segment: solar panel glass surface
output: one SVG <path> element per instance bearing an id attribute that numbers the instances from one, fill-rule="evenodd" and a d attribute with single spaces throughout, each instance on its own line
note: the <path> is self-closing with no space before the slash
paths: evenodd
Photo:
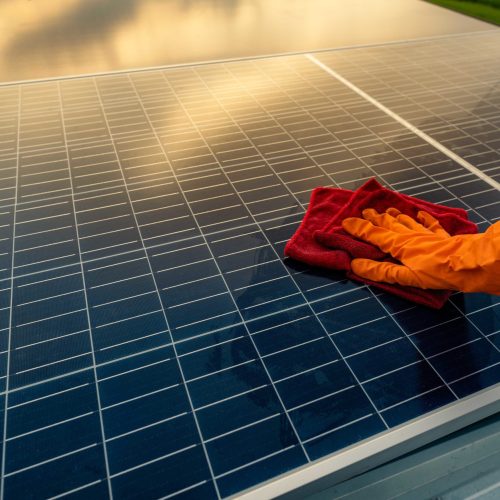
<path id="1" fill-rule="evenodd" d="M 312 187 L 326 185 L 354 189 L 371 177 L 396 190 L 434 202 L 465 208 L 482 230 L 499 217 L 499 192 L 300 55 L 211 65 L 60 80 L 0 87 L 2 139 L 0 146 L 0 314 L 3 427 L 2 482 L 5 498 L 51 497 L 68 494 L 115 498 L 225 497 L 319 459 L 499 383 L 500 379 L 498 300 L 494 296 L 456 294 L 441 311 L 431 311 L 346 279 L 341 273 L 319 271 L 283 258 L 283 248 L 304 214 Z M 493 178 L 499 172 L 500 97 L 494 74 L 499 62 L 499 32 L 444 40 L 319 54 L 318 58 Z"/>

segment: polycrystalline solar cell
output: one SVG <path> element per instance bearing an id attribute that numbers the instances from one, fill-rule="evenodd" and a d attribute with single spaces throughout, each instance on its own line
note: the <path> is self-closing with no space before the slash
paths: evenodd
<path id="1" fill-rule="evenodd" d="M 3 134 L 1 155 L 0 266 L 1 397 L 4 461 L 3 487 L 7 498 L 46 497 L 71 493 L 115 498 L 181 496 L 200 498 L 227 496 L 313 461 L 499 382 L 498 300 L 492 296 L 455 294 L 442 311 L 431 311 L 345 279 L 341 273 L 318 271 L 282 258 L 284 245 L 302 218 L 312 188 L 318 184 L 354 188 L 373 176 L 392 188 L 433 201 L 466 208 L 481 228 L 498 217 L 489 186 L 412 134 L 304 58 L 295 57 L 67 80 L 1 88 Z"/>

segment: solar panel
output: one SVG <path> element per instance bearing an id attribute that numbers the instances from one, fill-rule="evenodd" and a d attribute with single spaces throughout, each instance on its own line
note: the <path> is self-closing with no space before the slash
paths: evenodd
<path id="1" fill-rule="evenodd" d="M 498 217 L 498 191 L 302 56 L 284 57 L 5 86 L 0 89 L 2 139 L 0 143 L 0 329 L 2 341 L 2 491 L 5 498 L 83 496 L 126 498 L 213 498 L 230 496 L 373 438 L 387 436 L 433 412 L 499 386 L 500 368 L 497 297 L 455 294 L 441 311 L 432 311 L 344 278 L 344 274 L 313 269 L 283 258 L 283 247 L 302 219 L 312 187 L 326 185 L 355 189 L 372 176 L 391 188 L 435 202 L 465 208 L 482 229 Z M 462 153 L 470 146 L 495 159 L 477 164 L 488 176 L 498 171 L 498 89 L 473 75 L 479 66 L 489 78 L 498 59 L 498 33 L 439 41 L 320 54 L 319 58 L 353 80 L 387 105 L 431 121 L 443 112 L 433 96 L 444 89 L 449 74 L 441 73 L 439 89 L 425 87 L 433 79 L 407 69 L 439 51 L 448 59 L 454 46 L 472 45 L 482 57 L 468 68 L 448 71 L 454 80 L 453 99 L 465 107 L 474 91 L 460 86 L 460 75 L 466 74 L 472 89 L 488 87 L 488 105 L 424 130 Z M 393 69 L 382 84 L 380 58 Z M 419 104 L 408 101 L 409 94 L 418 88 Z M 400 65 L 407 78 L 392 80 Z"/>

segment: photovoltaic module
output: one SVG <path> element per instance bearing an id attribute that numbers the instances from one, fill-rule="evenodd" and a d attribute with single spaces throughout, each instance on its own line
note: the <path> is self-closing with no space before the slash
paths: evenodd
<path id="1" fill-rule="evenodd" d="M 3 498 L 225 498 L 373 439 L 383 437 L 438 410 L 500 387 L 499 298 L 481 294 L 455 294 L 441 311 L 430 310 L 345 279 L 345 275 L 311 268 L 283 257 L 283 247 L 300 223 L 314 186 L 334 186 L 355 190 L 370 177 L 395 190 L 436 203 L 465 208 L 482 231 L 500 217 L 499 191 L 302 55 L 0 86 L 0 290 L 2 489 Z M 495 181 L 500 179 L 500 34 L 491 33 L 316 54 L 316 59 Z"/>

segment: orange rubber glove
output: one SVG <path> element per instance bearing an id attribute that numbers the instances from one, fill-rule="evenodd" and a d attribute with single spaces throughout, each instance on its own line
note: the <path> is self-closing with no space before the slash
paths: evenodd
<path id="1" fill-rule="evenodd" d="M 479 234 L 450 236 L 430 214 L 422 211 L 416 216 L 419 222 L 391 207 L 383 215 L 372 209 L 363 210 L 363 218 L 346 218 L 342 224 L 343 228 L 353 236 L 373 244 L 400 261 L 403 265 L 366 259 L 354 259 L 351 264 L 353 271 L 358 275 L 371 281 L 394 283 L 426 289 L 444 289 L 468 292 L 483 292 L 500 295 L 500 221 L 489 227 L 487 231 Z"/>

